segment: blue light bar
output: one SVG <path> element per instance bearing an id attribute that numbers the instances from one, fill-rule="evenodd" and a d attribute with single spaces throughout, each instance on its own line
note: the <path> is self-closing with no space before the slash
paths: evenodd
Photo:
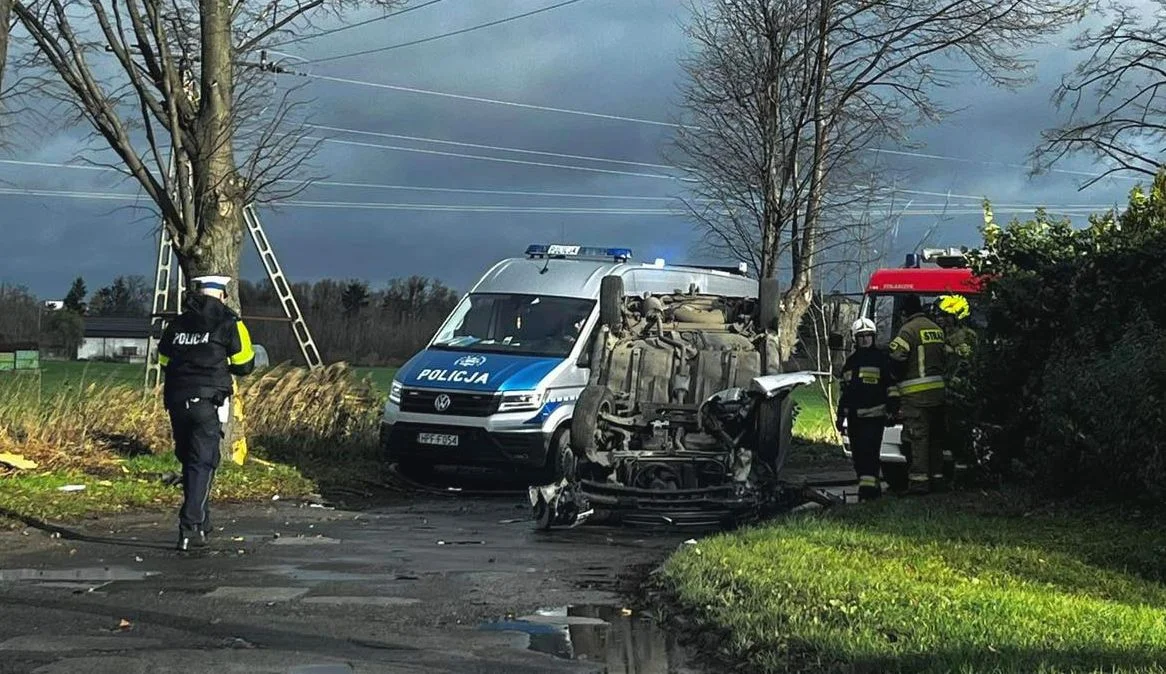
<path id="1" fill-rule="evenodd" d="M 608 248 L 558 244 L 531 244 L 526 250 L 526 256 L 531 257 L 613 258 L 617 261 L 626 261 L 632 257 L 632 250 L 628 248 Z"/>

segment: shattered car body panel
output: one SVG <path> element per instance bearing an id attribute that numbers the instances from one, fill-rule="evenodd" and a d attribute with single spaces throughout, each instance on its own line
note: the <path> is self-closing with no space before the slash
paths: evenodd
<path id="1" fill-rule="evenodd" d="M 592 378 L 576 404 L 571 430 L 572 465 L 566 466 L 559 483 L 530 487 L 530 499 L 539 527 L 576 526 L 596 514 L 612 514 L 627 522 L 710 525 L 755 518 L 782 497 L 779 473 L 790 444 L 795 408 L 790 395 L 795 388 L 816 381 L 810 373 L 769 374 L 763 366 L 765 350 L 774 348 L 772 334 L 757 330 L 758 300 L 678 293 L 621 299 L 618 320 L 602 326 L 592 351 Z"/>

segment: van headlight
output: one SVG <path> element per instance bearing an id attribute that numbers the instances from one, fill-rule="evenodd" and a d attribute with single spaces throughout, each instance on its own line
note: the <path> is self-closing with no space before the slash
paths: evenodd
<path id="1" fill-rule="evenodd" d="M 402 384 L 395 380 L 391 384 L 388 401 L 399 405 L 401 402 L 403 388 Z"/>
<path id="2" fill-rule="evenodd" d="M 537 410 L 542 407 L 542 395 L 536 391 L 515 391 L 502 393 L 499 409 L 500 412 L 511 412 L 518 411 Z"/>

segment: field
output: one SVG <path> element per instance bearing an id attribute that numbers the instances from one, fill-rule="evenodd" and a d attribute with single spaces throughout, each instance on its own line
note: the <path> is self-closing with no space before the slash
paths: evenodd
<path id="1" fill-rule="evenodd" d="M 117 363 L 47 361 L 42 364 L 41 382 L 42 396 L 47 397 L 58 391 L 95 384 L 98 388 L 114 385 L 141 387 L 144 381 L 144 366 Z M 794 431 L 800 438 L 815 442 L 828 442 L 832 437 L 833 413 L 826 408 L 824 397 L 818 387 L 802 387 L 796 392 L 795 397 L 801 409 Z M 367 378 L 379 391 L 387 393 L 397 368 L 386 367 L 352 367 L 353 372 L 360 378 Z M 18 377 L 36 377 L 36 375 L 22 374 Z"/>

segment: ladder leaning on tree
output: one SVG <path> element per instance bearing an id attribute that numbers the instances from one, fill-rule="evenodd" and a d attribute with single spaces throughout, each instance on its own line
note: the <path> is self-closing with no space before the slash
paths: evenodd
<path id="1" fill-rule="evenodd" d="M 174 264 L 175 259 L 173 243 L 168 229 L 163 225 L 160 229 L 151 322 L 146 361 L 145 388 L 147 393 L 155 390 L 161 379 L 161 371 L 157 350 L 157 340 L 168 319 L 180 314 L 185 285 L 181 266 Z M 248 316 L 245 320 L 276 320 L 289 322 L 304 360 L 310 369 L 320 369 L 323 365 L 316 345 L 274 252 L 266 236 L 254 205 L 249 203 L 243 211 L 245 224 L 284 312 L 284 318 Z M 171 274 L 177 268 L 176 305 L 172 311 L 169 307 Z"/>

